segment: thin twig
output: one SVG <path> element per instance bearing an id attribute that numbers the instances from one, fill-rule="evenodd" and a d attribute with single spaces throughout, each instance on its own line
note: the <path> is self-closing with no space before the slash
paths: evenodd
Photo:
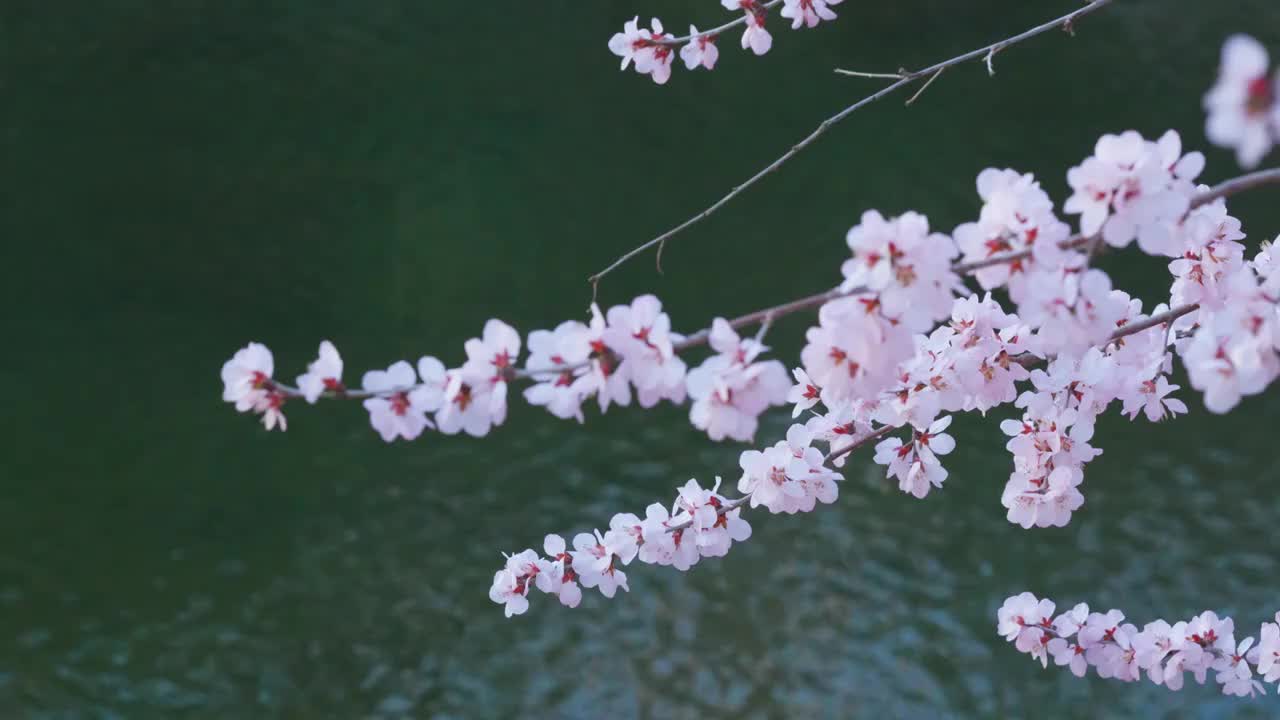
<path id="1" fill-rule="evenodd" d="M 1193 208 L 1246 190 L 1280 181 L 1280 168 L 1272 168 L 1254 172 L 1225 181 L 1217 185 L 1195 198 L 1192 203 Z"/>
<path id="2" fill-rule="evenodd" d="M 904 106 L 911 106 L 931 84 L 945 71 L 946 67 L 942 67 L 932 74 L 928 79 L 904 104 Z"/>
<path id="3" fill-rule="evenodd" d="M 758 345 L 763 345 L 763 342 L 772 324 L 774 317 L 774 312 L 770 309 L 766 314 L 754 338 L 754 342 Z"/>
<path id="4" fill-rule="evenodd" d="M 856 77 L 878 79 L 889 79 L 900 80 L 905 78 L 906 74 L 902 72 L 892 73 L 880 73 L 864 72 L 835 68 L 833 72 L 843 75 Z"/>
<path id="5" fill-rule="evenodd" d="M 602 278 L 634 257 L 658 245 L 708 217 L 744 191 L 774 171 L 824 134 L 834 125 L 861 108 L 921 78 L 936 74 L 942 69 L 984 56 L 988 52 L 997 51 L 1036 36 L 1054 28 L 1065 26 L 1076 19 L 1108 5 L 1113 0 L 1093 0 L 1083 7 L 1021 33 L 916 71 L 903 73 L 895 82 L 863 98 L 823 121 L 808 135 L 777 158 L 702 211 L 662 234 L 625 253 L 608 266 L 588 278 L 594 286 Z"/>

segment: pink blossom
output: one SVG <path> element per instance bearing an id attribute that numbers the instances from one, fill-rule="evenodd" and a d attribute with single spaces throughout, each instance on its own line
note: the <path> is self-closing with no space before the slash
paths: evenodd
<path id="1" fill-rule="evenodd" d="M 654 295 L 641 295 L 630 304 L 611 307 L 606 315 L 608 328 L 603 334 L 603 339 L 612 350 L 621 356 L 628 378 L 635 387 L 640 407 L 650 408 L 663 399 L 678 403 L 686 398 L 685 375 L 686 365 L 674 352 L 668 315 L 662 311 L 661 302 Z"/>
<path id="2" fill-rule="evenodd" d="M 1222 48 L 1219 75 L 1216 83 L 1204 97 L 1204 106 L 1207 112 L 1206 135 L 1211 143 L 1236 149 L 1238 163 L 1245 168 L 1253 168 L 1271 148 L 1280 129 L 1280 90 L 1276 87 L 1280 81 L 1267 78 L 1269 59 L 1266 51 L 1253 37 L 1237 34 L 1228 38 Z"/>
<path id="3" fill-rule="evenodd" d="M 621 58 L 621 69 L 625 70 L 633 62 L 637 73 L 649 74 L 656 83 L 665 85 L 670 75 L 672 56 L 672 46 L 660 42 L 669 39 L 664 33 L 662 23 L 656 17 L 651 20 L 652 30 L 639 28 L 637 17 L 626 23 L 623 32 L 613 35 L 609 42 L 609 50 Z"/>
<path id="4" fill-rule="evenodd" d="M 424 429 L 435 427 L 425 414 L 439 408 L 439 388 L 427 385 L 419 386 L 413 368 L 408 362 L 398 361 L 383 371 L 370 371 L 365 373 L 362 379 L 362 386 L 365 391 L 378 394 L 363 401 L 363 405 L 369 413 L 371 425 L 387 443 L 399 437 L 408 440 L 416 439 Z M 430 371 L 434 358 L 422 358 Z"/>
<path id="5" fill-rule="evenodd" d="M 1049 600 L 1040 600 L 1027 591 L 1019 595 L 1008 598 L 998 612 L 998 632 L 1007 640 L 1014 643 L 1019 651 L 1029 653 L 1047 666 L 1047 644 L 1053 639 L 1051 619 L 1056 606 Z"/>
<path id="6" fill-rule="evenodd" d="M 691 39 L 680 50 L 680 57 L 690 71 L 700 66 L 709 70 L 713 69 L 718 59 L 718 49 L 715 43 L 717 37 L 712 34 L 699 34 L 696 26 L 690 25 L 689 32 Z"/>
<path id="7" fill-rule="evenodd" d="M 795 405 L 791 417 L 796 418 L 806 410 L 811 409 L 821 401 L 821 389 L 809 377 L 804 368 L 799 367 L 792 369 L 792 374 L 796 382 L 788 391 L 786 402 Z"/>
<path id="8" fill-rule="evenodd" d="M 615 54 L 621 57 L 621 69 L 625 70 L 631 63 L 637 59 L 637 54 L 651 52 L 650 31 L 638 26 L 638 15 L 631 20 L 625 23 L 623 32 L 613 35 L 609 42 L 609 49 Z"/>
<path id="9" fill-rule="evenodd" d="M 564 539 L 558 535 L 548 534 L 544 540 L 544 551 L 549 559 L 541 562 L 541 571 L 537 575 L 535 581 L 538 588 L 544 592 L 556 595 L 560 602 L 567 607 L 574 608 L 580 603 L 582 595 L 580 586 L 576 583 L 576 574 L 572 568 L 572 559 L 567 551 Z"/>
<path id="10" fill-rule="evenodd" d="M 587 533 L 580 533 L 575 536 L 573 542 L 575 550 L 570 552 L 574 568 L 583 587 L 596 588 L 607 598 L 612 598 L 619 587 L 625 591 L 629 591 L 626 574 L 617 566 L 615 550 L 596 530 L 594 535 Z"/>
<path id="11" fill-rule="evenodd" d="M 1124 247 L 1137 237 L 1145 251 L 1159 252 L 1168 242 L 1170 224 L 1177 222 L 1187 210 L 1194 187 L 1191 183 L 1203 168 L 1205 159 L 1199 152 L 1181 156 L 1181 143 L 1177 132 L 1169 131 L 1156 142 L 1145 141 L 1136 131 L 1127 131 L 1119 135 L 1103 135 L 1096 144 L 1094 154 L 1068 172 L 1068 182 L 1075 193 L 1064 204 L 1065 212 L 1081 214 L 1081 232 L 1088 237 L 1100 233 L 1109 246 Z"/>
<path id="12" fill-rule="evenodd" d="M 1032 250 L 1030 257 L 995 264 L 977 270 L 975 277 L 982 288 L 990 290 L 1007 284 L 1012 300 L 1021 302 L 1035 269 L 1050 269 L 1061 265 L 1068 252 L 1057 247 L 1070 236 L 1070 228 L 1054 215 L 1052 202 L 1031 174 L 1020 174 L 1012 170 L 987 168 L 977 176 L 977 189 L 984 202 L 978 222 L 964 223 L 953 231 L 953 236 L 965 262 L 975 262 L 1010 253 Z"/>
<path id="13" fill-rule="evenodd" d="M 1084 677 L 1087 671 L 1088 664 L 1085 658 L 1085 650 L 1080 645 L 1059 637 L 1050 640 L 1045 647 L 1053 657 L 1056 666 L 1068 666 L 1071 672 L 1078 677 Z"/>
<path id="14" fill-rule="evenodd" d="M 252 341 L 246 347 L 241 349 L 221 367 L 221 378 L 224 384 L 223 401 L 234 404 L 239 412 L 254 410 L 275 387 L 272 377 L 273 373 L 273 359 L 271 351 L 264 345 Z"/>
<path id="15" fill-rule="evenodd" d="M 813 29 L 821 20 L 834 20 L 837 16 L 828 6 L 837 4 L 843 0 L 783 0 L 784 7 L 780 13 L 782 17 L 792 19 L 792 29 L 798 29 L 803 25 Z"/>
<path id="16" fill-rule="evenodd" d="M 941 233 L 930 233 L 928 219 L 912 211 L 888 220 L 875 210 L 863 212 L 860 222 L 847 233 L 847 242 L 854 256 L 842 265 L 841 271 L 845 278 L 841 286 L 843 290 L 865 287 L 878 292 L 883 312 L 913 330 L 922 331 L 949 314 L 955 290 L 961 285 L 950 264 L 959 252 L 951 238 Z"/>
<path id="17" fill-rule="evenodd" d="M 482 396 L 486 397 L 489 405 L 485 410 L 493 425 L 501 425 L 505 420 L 507 408 L 507 392 L 509 380 L 513 379 L 521 348 L 520 336 L 512 327 L 496 319 L 490 319 L 485 324 L 482 337 L 469 339 L 464 346 L 468 359 L 459 375 L 466 375 L 467 382 L 477 386 L 473 389 L 475 398 Z"/>
<path id="18" fill-rule="evenodd" d="M 341 381 L 343 366 L 342 358 L 332 343 L 326 339 L 320 343 L 317 359 L 308 365 L 307 372 L 297 378 L 296 384 L 308 403 L 314 404 L 324 392 L 343 392 L 344 388 Z"/>
<path id="19" fill-rule="evenodd" d="M 688 394 L 693 400 L 690 411 L 690 420 L 694 426 L 707 432 L 710 438 L 718 441 L 727 437 L 741 441 L 750 441 L 754 436 L 760 415 L 769 407 L 784 404 L 789 386 L 785 368 L 779 361 L 755 362 L 757 355 L 767 349 L 755 340 L 740 338 L 723 318 L 713 320 L 710 343 L 717 353 L 687 375 L 686 382 Z"/>
<path id="20" fill-rule="evenodd" d="M 584 420 L 581 406 L 584 398 L 584 385 L 575 381 L 589 372 L 590 344 L 581 340 L 588 332 L 587 327 L 578 321 L 567 321 L 557 326 L 554 331 L 536 330 L 528 335 L 529 354 L 526 367 L 537 383 L 524 390 L 524 396 L 530 404 L 544 406 L 555 416 L 563 419 L 574 418 L 580 423 Z"/>
<path id="21" fill-rule="evenodd" d="M 944 432 L 951 422 L 951 416 L 945 416 L 935 421 L 924 431 L 913 431 L 912 441 L 905 445 L 900 438 L 892 437 L 877 443 L 874 462 L 888 466 L 887 475 L 898 477 L 900 489 L 918 498 L 926 497 L 931 488 L 940 488 L 948 474 L 936 456 L 949 454 L 956 446 L 952 437 Z"/>
<path id="22" fill-rule="evenodd" d="M 1259 646 L 1253 651 L 1254 657 L 1251 661 L 1256 664 L 1258 673 L 1263 675 L 1263 679 L 1267 682 L 1275 682 L 1280 679 L 1280 623 L 1280 612 L 1277 612 L 1275 623 L 1262 623 Z"/>
<path id="23" fill-rule="evenodd" d="M 1252 668 L 1246 658 L 1254 642 L 1254 638 L 1248 636 L 1233 648 L 1229 646 L 1213 664 L 1213 669 L 1217 671 L 1216 681 L 1223 686 L 1224 694 L 1242 697 L 1251 697 L 1256 694 L 1265 694 L 1265 688 L 1253 678 Z"/>
<path id="24" fill-rule="evenodd" d="M 611 404 L 626 406 L 631 403 L 631 388 L 628 377 L 628 368 L 622 366 L 623 356 L 612 344 L 625 344 L 630 342 L 625 335 L 619 337 L 617 332 L 611 332 L 598 306 L 592 303 L 590 324 L 571 333 L 570 345 L 577 347 L 570 353 L 587 355 L 589 362 L 589 372 L 574 380 L 573 387 L 583 398 L 595 394 L 601 411 L 605 412 Z"/>
<path id="25" fill-rule="evenodd" d="M 495 404 L 491 396 L 492 385 L 488 376 L 475 368 L 464 367 L 447 371 L 441 406 L 435 417 L 439 431 L 448 435 L 464 432 L 473 437 L 484 437 L 495 423 L 493 409 Z M 502 408 L 505 417 L 505 403 Z"/>
<path id="26" fill-rule="evenodd" d="M 496 572 L 489 593 L 490 599 L 496 603 L 503 604 L 506 617 L 523 614 L 528 608 L 528 602 L 527 598 L 528 586 L 523 578 L 518 578 L 509 570 L 505 568 Z"/>
<path id="27" fill-rule="evenodd" d="M 1180 387 L 1170 384 L 1165 376 L 1161 375 L 1154 380 L 1143 381 L 1140 385 L 1140 394 L 1127 397 L 1123 404 L 1123 412 L 1129 415 L 1132 421 L 1140 411 L 1149 421 L 1156 422 L 1165 418 L 1188 412 L 1187 406 L 1181 400 L 1165 397 Z"/>
<path id="28" fill-rule="evenodd" d="M 758 0 L 721 0 L 721 5 L 730 10 L 740 9 L 745 12 L 746 22 L 746 28 L 741 39 L 741 45 L 744 50 L 750 48 L 755 55 L 759 56 L 768 52 L 772 44 L 772 37 L 765 28 L 765 19 L 767 15 L 767 11 Z"/>

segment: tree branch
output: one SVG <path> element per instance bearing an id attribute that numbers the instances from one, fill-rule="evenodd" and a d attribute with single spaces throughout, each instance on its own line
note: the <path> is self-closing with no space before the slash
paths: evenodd
<path id="1" fill-rule="evenodd" d="M 595 292 L 602 278 L 634 257 L 656 246 L 660 247 L 669 239 L 711 215 L 744 191 L 774 171 L 824 134 L 831 127 L 859 109 L 921 78 L 935 76 L 948 67 L 986 56 L 1055 28 L 1072 26 L 1074 20 L 1108 5 L 1113 0 L 1093 0 L 1082 8 L 1013 36 L 916 71 L 899 73 L 895 82 L 865 97 L 823 121 L 811 133 L 769 164 L 702 211 L 671 229 L 624 254 L 608 266 L 587 278 Z"/>
<path id="2" fill-rule="evenodd" d="M 868 293 L 867 287 L 856 287 L 848 290 L 832 289 L 748 313 L 728 320 L 730 326 L 737 329 L 819 307 L 831 300 Z M 1273 184 L 1280 184 L 1280 168 L 1272 168 L 1229 179 L 1194 197 L 1191 202 L 1192 208 L 1245 191 Z M 977 261 L 953 263 L 952 270 L 958 274 L 969 274 L 986 267 L 1030 257 L 1031 249 L 999 254 Z M 328 399 L 364 399 L 372 397 L 384 397 L 412 390 L 417 386 L 382 391 L 346 390 L 325 392 L 320 397 Z M 509 381 L 527 380 L 586 367 L 586 363 L 534 370 L 515 368 L 509 369 Z M 1194 310 L 1196 306 L 1185 306 L 1137 324 L 1137 330 L 1127 327 L 1118 332 L 1115 339 L 1180 316 Z M 707 344 L 710 338 L 710 328 L 704 328 L 686 336 L 678 342 L 673 343 L 673 351 L 678 352 Z M 1076 235 L 1058 244 L 1063 249 L 1084 247 L 1091 239 L 1082 235 Z M 301 390 L 273 380 L 272 388 L 288 397 L 302 397 Z M 1175 312 L 1172 318 L 1157 319 Z"/>

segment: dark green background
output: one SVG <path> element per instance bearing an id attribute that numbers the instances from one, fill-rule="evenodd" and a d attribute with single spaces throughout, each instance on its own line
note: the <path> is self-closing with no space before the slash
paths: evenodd
<path id="1" fill-rule="evenodd" d="M 618 70 L 605 42 L 639 8 L 677 29 L 727 18 L 715 2 L 450 3 L 334 0 L 102 2 L 7 0 L 0 9 L 0 289 L 4 296 L 0 483 L 0 716 L 17 718 L 496 717 L 919 717 L 1274 716 L 1280 700 L 1236 701 L 1195 686 L 1178 693 L 1043 670 L 994 634 L 995 608 L 1021 590 L 1125 610 L 1138 623 L 1216 608 L 1252 632 L 1278 609 L 1274 396 L 1251 399 L 1227 417 L 1213 417 L 1185 390 L 1192 416 L 1171 425 L 1103 421 L 1084 489 L 1088 502 L 1067 529 L 1025 531 L 1006 522 L 998 499 L 1011 464 L 994 422 L 963 418 L 946 488 L 921 502 L 899 493 L 864 453 L 851 462 L 839 504 L 806 517 L 753 516 L 753 541 L 689 574 L 637 565 L 630 594 L 567 611 L 539 596 L 529 615 L 509 622 L 485 595 L 501 551 L 537 545 L 545 533 L 603 525 L 615 510 L 639 510 L 689 477 L 733 476 L 741 446 L 712 444 L 687 424 L 684 408 L 623 409 L 578 427 L 518 404 L 506 425 L 484 441 L 436 436 L 385 447 L 356 405 L 289 406 L 290 431 L 272 435 L 219 401 L 219 365 L 249 339 L 270 345 L 282 378 L 296 375 L 327 336 L 344 352 L 351 382 L 364 370 L 428 352 L 458 363 L 463 342 L 495 315 L 526 331 L 582 315 L 591 293 L 583 278 L 616 255 L 700 209 L 878 82 L 836 77 L 830 68 L 915 68 L 1013 33 L 1074 7 L 1068 0 L 844 2 L 839 22 L 797 33 L 774 21 L 775 51 L 758 60 L 725 37 L 720 70 L 676 74 L 666 88 Z M 836 284 L 847 228 L 865 208 L 924 211 L 944 232 L 977 213 L 973 177 L 986 165 L 1034 171 L 1061 204 L 1066 172 L 1104 131 L 1180 129 L 1188 147 L 1204 147 L 1201 96 L 1211 83 L 1222 38 L 1246 28 L 1280 52 L 1280 7 L 1270 1 L 1121 0 L 1082 23 L 1074 40 L 1058 31 L 998 55 L 993 79 L 977 63 L 950 71 L 908 110 L 897 96 L 860 111 L 790 165 L 669 246 L 662 276 L 646 256 L 601 286 L 605 305 L 656 291 L 680 330 Z M 1120 284 L 1156 302 L 1170 282 L 1161 262 L 1129 252 L 1105 260 Z M 1232 203 L 1255 242 L 1280 230 L 1274 189 Z M 770 339 L 794 364 L 805 319 L 781 321 Z M 1208 182 L 1239 173 L 1229 152 L 1209 149 Z M 780 437 L 788 418 L 777 412 L 762 424 L 760 443 Z"/>

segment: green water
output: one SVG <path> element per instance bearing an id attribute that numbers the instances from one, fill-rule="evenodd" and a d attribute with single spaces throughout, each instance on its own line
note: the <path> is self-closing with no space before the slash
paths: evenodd
<path id="1" fill-rule="evenodd" d="M 775 26 L 775 51 L 755 60 L 725 38 L 721 70 L 675 76 L 665 89 L 618 70 L 604 43 L 638 7 L 679 28 L 724 17 L 715 2 L 462 3 L 317 1 L 9 2 L 0 7 L 0 229 L 5 310 L 0 521 L 0 718 L 741 717 L 1276 717 L 1278 698 L 1248 704 L 1196 686 L 1178 693 L 1043 670 L 994 635 L 995 608 L 1021 590 L 1125 610 L 1136 623 L 1216 608 L 1252 629 L 1279 609 L 1273 393 L 1214 418 L 1191 396 L 1192 416 L 1171 425 L 1102 422 L 1083 509 L 1066 529 L 1025 531 L 1006 522 L 998 499 L 1011 465 L 995 423 L 963 418 L 946 488 L 921 502 L 897 492 L 865 453 L 852 461 L 839 503 L 806 517 L 753 517 L 753 540 L 690 573 L 635 566 L 630 594 L 567 611 L 541 597 L 527 616 L 508 622 L 485 595 L 501 551 L 536 546 L 545 533 L 586 529 L 661 498 L 690 476 L 732 475 L 741 446 L 708 443 L 676 408 L 618 410 L 579 427 L 520 404 L 490 439 L 436 437 L 385 447 L 356 406 L 291 407 L 289 433 L 270 435 L 220 402 L 219 365 L 250 339 L 273 347 L 280 376 L 293 377 L 327 336 L 343 350 L 349 375 L 427 352 L 457 363 L 462 343 L 494 315 L 525 331 L 581 315 L 591 294 L 583 278 L 616 255 L 696 211 L 876 83 L 833 76 L 834 65 L 876 71 L 919 66 L 1012 33 L 1073 7 L 1071 1 L 844 2 L 839 23 L 802 33 Z M 924 211 L 945 231 L 977 213 L 973 176 L 988 164 L 1035 171 L 1061 203 L 1066 168 L 1086 155 L 1099 133 L 1134 127 L 1151 136 L 1175 126 L 1190 147 L 1204 146 L 1200 105 L 1225 34 L 1248 28 L 1280 52 L 1280 7 L 1268 0 L 1211 3 L 1119 0 L 1067 37 L 1059 32 L 997 55 L 994 79 L 976 65 L 950 71 L 908 110 L 894 97 L 858 113 L 777 175 L 669 246 L 661 276 L 644 257 L 601 286 L 604 304 L 656 291 L 681 330 L 835 284 L 846 230 L 865 208 Z M 1128 253 L 1105 260 L 1122 285 L 1155 300 L 1169 282 L 1161 263 Z M 1254 240 L 1280 232 L 1274 189 L 1232 203 Z M 793 363 L 806 320 L 780 321 L 770 340 Z M 1238 173 L 1228 152 L 1209 150 L 1208 181 Z M 783 434 L 786 412 L 764 421 L 761 442 Z"/>

